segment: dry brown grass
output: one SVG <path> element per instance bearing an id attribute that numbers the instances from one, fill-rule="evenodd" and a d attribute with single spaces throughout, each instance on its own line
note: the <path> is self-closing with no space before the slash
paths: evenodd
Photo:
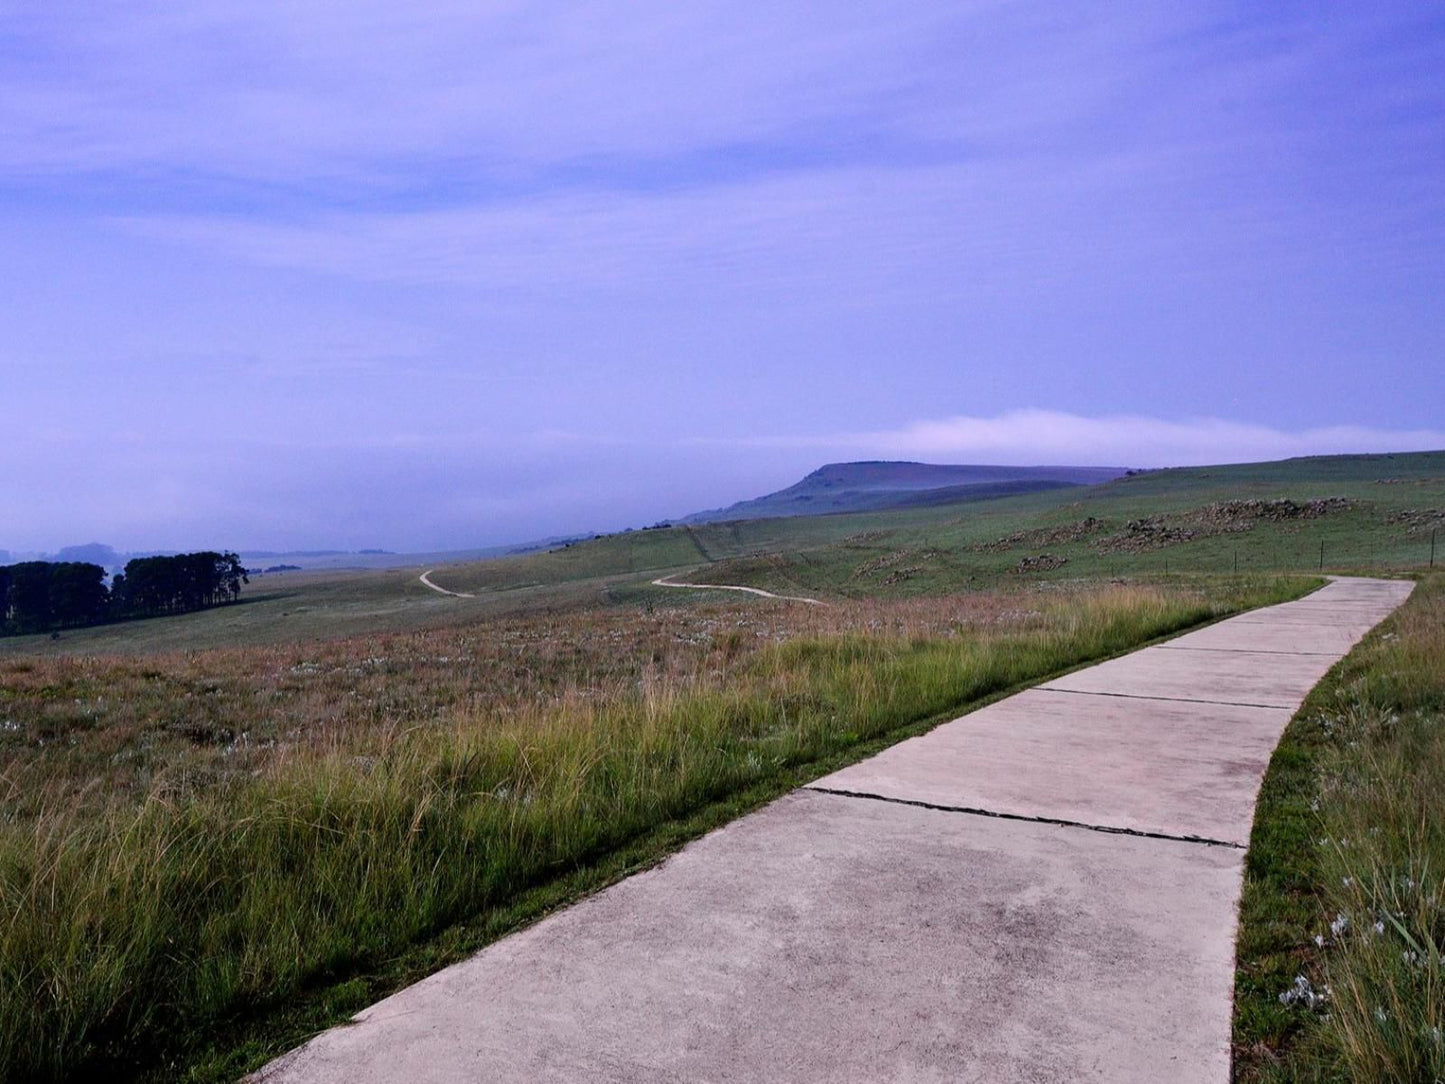
<path id="1" fill-rule="evenodd" d="M 509 618 L 471 626 L 355 637 L 303 645 L 107 656 L 0 658 L 0 790 L 7 819 L 24 818 L 45 805 L 132 803 L 162 783 L 175 792 L 259 771 L 289 751 L 345 745 L 365 749 L 405 729 L 446 725 L 460 714 L 504 717 L 545 705 L 613 699 L 645 684 L 724 683 L 761 648 L 794 639 L 854 635 L 945 638 L 981 631 L 1023 631 L 1039 626 L 1060 601 L 1094 596 L 1095 586 L 1044 593 L 993 593 L 910 600 L 847 602 L 825 608 L 731 600 L 703 606 L 653 608 L 650 612 L 588 611 Z"/>
<path id="2" fill-rule="evenodd" d="M 293 997 L 308 983 L 369 967 L 461 919 L 504 907 L 528 888 L 562 877 L 659 827 L 984 697 L 1238 608 L 1295 594 L 1300 582 L 1254 581 L 1202 591 L 1112 584 L 818 608 L 752 601 L 689 609 L 537 616 L 455 629 L 363 637 L 300 648 L 257 648 L 121 658 L 7 660 L 0 666 L 5 812 L 0 824 L 0 930 L 0 1078 L 54 1079 L 116 1066 L 206 1031 L 218 1020 Z"/>

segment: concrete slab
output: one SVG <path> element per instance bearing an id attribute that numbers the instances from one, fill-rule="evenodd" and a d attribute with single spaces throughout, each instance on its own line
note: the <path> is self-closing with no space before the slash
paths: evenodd
<path id="1" fill-rule="evenodd" d="M 1347 577 L 1329 576 L 1328 598 L 1344 600 L 1366 599 L 1388 605 L 1392 602 L 1397 605 L 1405 600 L 1413 588 L 1413 581 L 1407 580 L 1360 577 Z M 1320 596 L 1323 592 L 1316 592 L 1311 598 Z"/>
<path id="2" fill-rule="evenodd" d="M 1040 689 L 1056 692 L 1092 693 L 1113 696 L 1144 697 L 1294 709 L 1336 660 L 1329 656 L 1150 648 L 1079 671 L 1040 685 Z"/>
<path id="3" fill-rule="evenodd" d="M 1413 586 L 1409 580 L 1389 580 L 1357 581 L 1335 580 L 1319 590 L 1303 598 L 1252 612 L 1234 620 L 1273 619 L 1298 612 L 1317 613 L 1331 613 L 1342 616 L 1372 617 L 1377 620 L 1407 598 Z"/>
<path id="4" fill-rule="evenodd" d="M 1364 607 L 1346 609 L 1322 606 L 1311 607 L 1288 604 L 1290 608 L 1272 612 L 1258 611 L 1242 615 L 1229 620 L 1241 622 L 1267 622 L 1274 623 L 1311 621 L 1355 627 L 1368 623 L 1372 611 Z"/>
<path id="5" fill-rule="evenodd" d="M 1166 647 L 1332 654 L 1342 656 L 1387 614 L 1406 599 L 1413 585 L 1408 581 L 1362 581 L 1336 580 L 1306 598 L 1247 613 L 1172 640 Z"/>
<path id="6" fill-rule="evenodd" d="M 1311 653 L 1328 655 L 1338 658 L 1349 650 L 1362 634 L 1357 628 L 1318 624 L 1310 621 L 1284 622 L 1278 621 L 1238 622 L 1230 620 L 1189 633 L 1158 646 L 1168 649 L 1197 649 L 1278 653 Z"/>
<path id="7" fill-rule="evenodd" d="M 1315 605 L 1295 603 L 1284 605 L 1276 611 L 1258 611 L 1232 619 L 1242 622 L 1259 622 L 1284 623 L 1292 621 L 1306 621 L 1320 624 L 1367 628 L 1371 626 L 1375 617 L 1375 607 L 1365 604 L 1347 606 Z"/>
<path id="8" fill-rule="evenodd" d="M 1292 714 L 1290 708 L 1253 708 L 1027 691 L 951 722 L 817 781 L 812 787 L 1017 816 L 1033 816 L 1125 830 L 1248 844 L 1256 793 L 1275 744 Z"/>
<path id="9" fill-rule="evenodd" d="M 1242 861 L 1241 851 L 798 792 L 705 838 L 656 869 L 629 879 L 371 1008 L 268 1067 L 256 1079 L 275 1084 L 446 1084 L 465 1082 L 861 1081 L 1202 1084 L 1227 1080 L 1233 925 Z"/>

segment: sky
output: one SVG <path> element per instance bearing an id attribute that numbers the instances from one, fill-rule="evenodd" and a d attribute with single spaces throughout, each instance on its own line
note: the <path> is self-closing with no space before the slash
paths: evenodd
<path id="1" fill-rule="evenodd" d="M 644 524 L 780 489 L 825 462 L 854 459 L 1157 466 L 1445 446 L 1445 6 L 1435 2 L 949 2 L 930 0 L 613 2 L 196 0 L 187 3 L 0 0 L 0 548 L 40 551 L 95 540 L 126 550 L 199 547 L 453 549 Z"/>

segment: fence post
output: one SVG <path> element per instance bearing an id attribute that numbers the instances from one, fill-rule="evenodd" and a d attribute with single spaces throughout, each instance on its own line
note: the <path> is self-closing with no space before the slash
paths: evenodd
<path id="1" fill-rule="evenodd" d="M 1323 538 L 1320 543 L 1319 568 L 1322 572 L 1324 560 L 1324 550 L 1325 546 Z"/>
<path id="2" fill-rule="evenodd" d="M 1432 569 L 1435 565 L 1436 539 L 1436 529 L 1432 527 L 1431 538 L 1430 566 Z"/>

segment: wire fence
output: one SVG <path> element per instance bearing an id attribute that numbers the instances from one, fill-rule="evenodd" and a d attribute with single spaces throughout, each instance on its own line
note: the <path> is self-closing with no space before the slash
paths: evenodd
<path id="1" fill-rule="evenodd" d="M 1445 567 L 1445 547 L 1441 547 L 1437 530 L 1422 538 L 1378 540 L 1343 537 L 1241 540 L 1237 545 L 1200 545 L 1196 542 L 1182 542 L 1152 550 L 1107 555 L 1104 559 L 1111 574 L 1151 572 L 1174 573 L 1205 573 L 1283 571 L 1345 572 L 1354 571 L 1405 572 Z"/>

